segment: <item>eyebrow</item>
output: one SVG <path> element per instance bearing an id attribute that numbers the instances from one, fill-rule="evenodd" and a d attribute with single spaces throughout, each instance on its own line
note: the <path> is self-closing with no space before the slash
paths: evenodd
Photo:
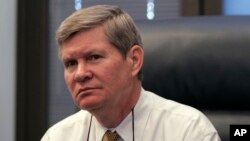
<path id="1" fill-rule="evenodd" d="M 100 50 L 93 48 L 95 49 L 90 49 L 84 52 L 78 52 L 77 56 L 85 57 L 95 53 L 107 54 L 106 53 L 104 50 Z M 68 54 L 65 56 L 64 54 L 64 57 L 61 53 L 61 57 L 60 57 L 62 61 L 69 60 L 76 57 L 73 57 L 76 55 Z"/>

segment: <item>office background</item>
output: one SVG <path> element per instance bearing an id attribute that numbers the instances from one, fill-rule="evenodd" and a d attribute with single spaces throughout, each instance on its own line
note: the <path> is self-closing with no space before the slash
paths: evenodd
<path id="1" fill-rule="evenodd" d="M 47 128 L 59 120 L 73 113 L 77 110 L 74 106 L 63 81 L 62 73 L 62 67 L 57 57 L 56 53 L 57 49 L 54 40 L 54 32 L 59 23 L 68 15 L 74 11 L 76 7 L 76 1 L 54 0 L 50 1 L 42 0 L 28 0 L 24 1 L 18 0 L 0 0 L 0 37 L 1 43 L 0 60 L 0 140 L 7 141 L 30 141 L 39 140 Z M 248 0 L 237 0 L 237 3 L 233 0 L 147 0 L 141 2 L 137 1 L 127 0 L 112 1 L 106 0 L 81 0 L 81 7 L 84 7 L 95 4 L 116 4 L 122 7 L 129 12 L 138 24 L 145 22 L 159 22 L 171 18 L 195 16 L 224 15 L 249 15 L 248 10 L 250 6 Z M 151 17 L 146 15 L 151 13 Z"/>

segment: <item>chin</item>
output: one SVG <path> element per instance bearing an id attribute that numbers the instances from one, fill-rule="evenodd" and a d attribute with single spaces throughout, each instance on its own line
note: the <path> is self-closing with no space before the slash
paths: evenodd
<path id="1" fill-rule="evenodd" d="M 90 102 L 81 102 L 78 106 L 79 108 L 84 110 L 91 111 L 95 110 L 100 108 L 101 106 L 100 102 L 96 101 L 92 101 Z"/>

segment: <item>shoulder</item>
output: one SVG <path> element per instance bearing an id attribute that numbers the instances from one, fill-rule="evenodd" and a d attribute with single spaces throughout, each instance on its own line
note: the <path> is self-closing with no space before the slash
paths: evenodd
<path id="1" fill-rule="evenodd" d="M 203 138 L 212 134 L 217 134 L 217 132 L 213 125 L 203 113 L 195 108 L 172 100 L 166 99 L 148 91 L 145 91 L 146 99 L 151 101 L 151 107 L 150 105 L 151 110 L 149 118 L 153 121 L 159 121 L 155 123 L 152 122 L 152 124 L 159 124 L 158 127 L 160 127 L 164 129 L 173 129 L 179 133 L 182 133 L 182 135 L 187 135 L 188 133 L 190 137 L 198 135 L 200 136 L 199 139 Z M 171 133 L 174 135 L 175 133 L 176 132 Z M 177 135 L 180 136 L 180 134 Z M 198 138 L 193 138 L 196 139 Z"/>
<path id="2" fill-rule="evenodd" d="M 79 122 L 83 123 L 84 121 L 88 123 L 87 121 L 89 120 L 86 120 L 90 118 L 90 114 L 87 111 L 81 110 L 80 111 L 60 121 L 51 127 L 49 130 L 57 130 L 59 127 L 59 129 L 64 128 L 71 127 L 75 124 L 78 124 Z"/>
<path id="3" fill-rule="evenodd" d="M 150 106 L 153 112 L 154 111 L 159 112 L 164 114 L 164 113 L 168 115 L 169 116 L 173 115 L 174 116 L 179 116 L 184 118 L 193 119 L 195 120 L 196 119 L 200 117 L 200 116 L 204 116 L 202 112 L 193 107 L 180 103 L 179 102 L 164 98 L 154 93 L 149 91 L 145 91 L 145 95 L 146 99 L 151 101 L 151 105 Z"/>
<path id="4" fill-rule="evenodd" d="M 42 141 L 45 140 L 43 141 L 54 139 L 60 137 L 64 137 L 66 134 L 68 137 L 76 131 L 79 130 L 85 130 L 88 128 L 83 128 L 89 125 L 90 118 L 91 116 L 87 111 L 81 110 L 80 111 L 60 121 L 48 129 L 44 136 L 43 135 Z M 46 138 L 50 138 L 51 139 L 46 139 Z"/>

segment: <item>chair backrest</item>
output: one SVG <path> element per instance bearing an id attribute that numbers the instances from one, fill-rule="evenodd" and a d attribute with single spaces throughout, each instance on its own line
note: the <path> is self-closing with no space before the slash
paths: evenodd
<path id="1" fill-rule="evenodd" d="M 178 101 L 195 107 L 200 109 L 231 110 L 250 110 L 250 17 L 246 16 L 240 17 L 227 17 L 219 16 L 217 17 L 203 17 L 181 18 L 164 21 L 157 24 L 153 23 L 143 24 L 138 27 L 141 32 L 144 45 L 145 54 L 144 75 L 143 85 L 145 89 L 150 90 L 164 97 Z"/>
<path id="2" fill-rule="evenodd" d="M 240 17 L 225 17 L 219 16 L 217 17 L 202 17 L 182 18 L 163 21 L 157 24 L 153 23 L 144 24 L 139 26 L 142 36 L 145 51 L 144 76 L 143 85 L 146 90 L 152 91 L 166 98 L 174 100 L 192 106 L 201 110 L 206 114 L 220 134 L 222 141 L 229 140 L 229 130 L 230 124 L 250 124 L 250 16 Z"/>

